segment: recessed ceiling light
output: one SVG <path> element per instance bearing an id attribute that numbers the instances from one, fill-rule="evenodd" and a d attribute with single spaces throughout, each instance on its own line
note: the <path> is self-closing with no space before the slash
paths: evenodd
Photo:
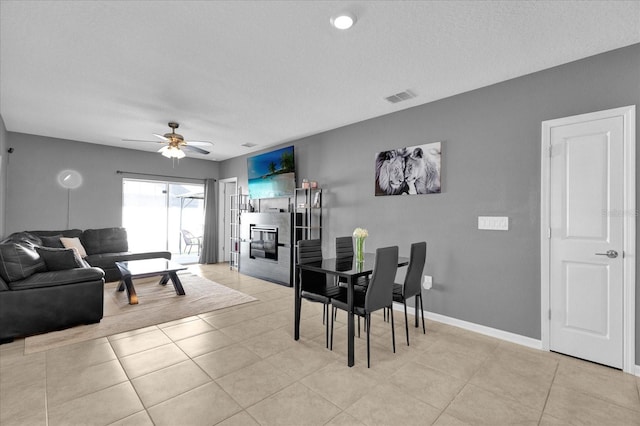
<path id="1" fill-rule="evenodd" d="M 343 30 L 349 29 L 356 23 L 356 18 L 353 14 L 346 12 L 337 15 L 331 18 L 330 21 L 331 25 L 338 29 Z"/>

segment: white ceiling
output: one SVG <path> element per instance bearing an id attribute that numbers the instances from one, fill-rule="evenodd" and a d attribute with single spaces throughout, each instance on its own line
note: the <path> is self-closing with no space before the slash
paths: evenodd
<path id="1" fill-rule="evenodd" d="M 124 143 L 121 139 L 154 140 L 151 133 L 168 133 L 167 121 L 178 121 L 185 139 L 214 141 L 212 154 L 192 157 L 222 160 L 299 138 L 432 101 L 628 45 L 640 42 L 640 1 L 264 1 L 0 1 L 0 111 L 8 131 L 12 131 L 150 151 L 158 150 L 158 144 Z M 352 30 L 340 31 L 329 26 L 330 16 L 346 9 L 359 18 Z M 408 88 L 419 96 L 398 104 L 389 104 L 384 98 Z M 245 143 L 258 144 L 250 149 L 240 146 Z"/>

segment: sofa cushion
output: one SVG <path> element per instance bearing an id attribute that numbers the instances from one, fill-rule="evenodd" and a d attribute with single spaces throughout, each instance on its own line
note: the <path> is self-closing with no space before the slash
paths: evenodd
<path id="1" fill-rule="evenodd" d="M 116 261 L 120 261 L 127 260 L 126 257 L 132 253 L 126 252 L 118 252 L 116 253 L 106 253 L 89 255 L 83 259 L 91 265 L 91 266 L 104 268 L 105 267 L 113 267 Z"/>
<path id="2" fill-rule="evenodd" d="M 25 243 L 21 244 L 15 243 L 7 243 L 5 244 L 0 244 L 0 277 L 8 283 L 24 279 L 37 272 L 45 271 L 46 267 L 43 260 L 32 246 Z"/>
<path id="3" fill-rule="evenodd" d="M 36 250 L 45 263 L 46 267 L 48 271 L 57 271 L 82 267 L 84 267 L 84 263 L 81 263 L 79 254 L 72 248 L 68 249 L 62 248 L 36 247 Z"/>
<path id="4" fill-rule="evenodd" d="M 0 291 L 4 291 L 9 290 L 9 288 L 6 282 L 0 277 Z"/>
<path id="5" fill-rule="evenodd" d="M 51 236 L 39 236 L 40 240 L 42 241 L 41 246 L 45 247 L 58 248 L 64 248 L 64 246 L 60 240 L 60 238 L 64 236 L 60 234 L 59 235 Z"/>
<path id="6" fill-rule="evenodd" d="M 78 238 L 81 236 L 83 231 L 80 229 L 69 229 L 65 230 L 41 231 L 29 231 L 29 233 L 33 234 L 39 237 L 46 236 L 50 237 L 55 236 L 61 236 L 69 238 Z"/>
<path id="7" fill-rule="evenodd" d="M 77 251 L 82 258 L 86 257 L 87 255 L 86 251 L 84 247 L 79 238 L 69 238 L 61 237 L 60 240 L 64 247 L 69 249 L 73 249 L 77 250 Z"/>
<path id="8" fill-rule="evenodd" d="M 126 228 L 115 228 L 89 229 L 84 231 L 81 237 L 82 244 L 84 245 L 88 255 L 107 253 L 111 253 L 128 252 L 128 242 Z"/>
<path id="9" fill-rule="evenodd" d="M 155 258 L 170 258 L 170 252 L 152 252 L 142 253 L 120 252 L 117 253 L 106 253 L 90 255 L 85 258 L 86 261 L 93 266 L 104 267 L 112 266 L 113 268 L 115 262 L 123 261 L 148 259 Z M 169 257 L 166 257 L 168 253 Z"/>
<path id="10" fill-rule="evenodd" d="M 157 258 L 171 259 L 171 252 L 161 251 L 163 252 L 156 252 L 134 253 L 129 252 L 107 253 L 91 255 L 87 256 L 84 260 L 88 262 L 91 266 L 103 268 L 111 268 L 115 267 L 115 262 L 123 261 L 138 260 Z"/>
<path id="11" fill-rule="evenodd" d="M 104 276 L 104 272 L 99 268 L 77 268 L 58 271 L 41 272 L 30 276 L 22 280 L 9 283 L 9 287 L 14 291 L 18 290 L 58 286 L 68 284 L 102 280 Z"/>

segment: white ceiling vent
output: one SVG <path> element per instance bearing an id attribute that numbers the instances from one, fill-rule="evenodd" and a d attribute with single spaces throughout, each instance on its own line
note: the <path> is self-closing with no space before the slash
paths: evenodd
<path id="1" fill-rule="evenodd" d="M 253 143 L 252 143 L 246 142 L 248 143 L 241 144 L 241 146 L 249 148 L 257 146 L 257 144 Z"/>
<path id="2" fill-rule="evenodd" d="M 409 99 L 415 98 L 417 95 L 410 90 L 405 90 L 407 91 L 400 92 L 385 98 L 384 99 L 391 103 L 396 103 L 408 100 Z"/>

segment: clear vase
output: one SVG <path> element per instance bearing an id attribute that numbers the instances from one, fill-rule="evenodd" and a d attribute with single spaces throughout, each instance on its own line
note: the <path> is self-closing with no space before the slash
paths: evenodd
<path id="1" fill-rule="evenodd" d="M 355 257 L 357 262 L 360 263 L 364 262 L 365 244 L 365 238 L 363 237 L 355 237 Z"/>

